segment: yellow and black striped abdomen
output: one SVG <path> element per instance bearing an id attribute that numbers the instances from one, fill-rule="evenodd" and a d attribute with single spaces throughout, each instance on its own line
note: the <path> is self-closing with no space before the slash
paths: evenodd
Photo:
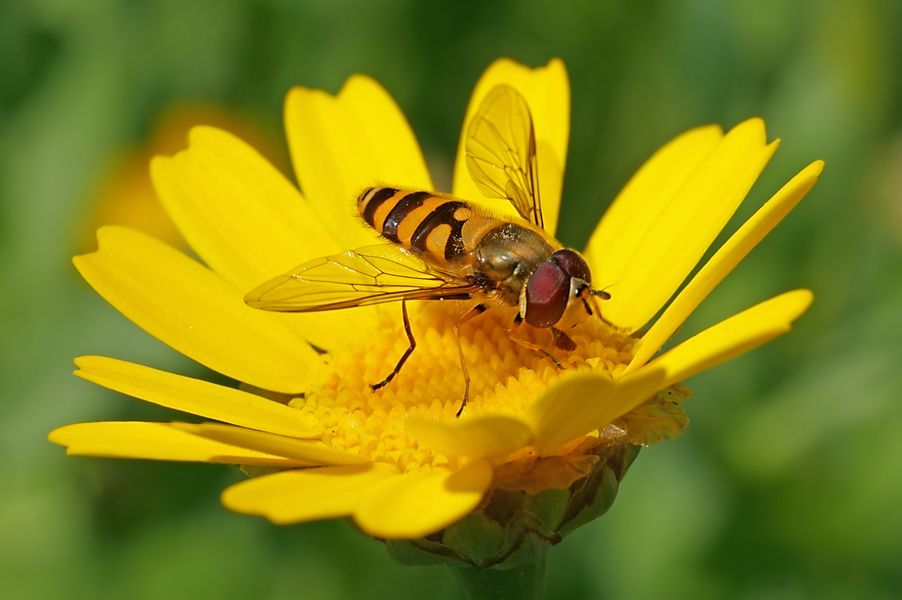
<path id="1" fill-rule="evenodd" d="M 387 187 L 376 187 L 365 190 L 358 198 L 358 209 L 364 220 L 384 237 L 416 253 L 424 255 L 438 264 L 445 264 L 457 261 L 471 251 L 475 240 L 470 232 L 477 223 L 469 221 L 487 222 L 496 220 L 473 214 L 473 210 L 466 202 L 424 191 L 399 190 Z"/>

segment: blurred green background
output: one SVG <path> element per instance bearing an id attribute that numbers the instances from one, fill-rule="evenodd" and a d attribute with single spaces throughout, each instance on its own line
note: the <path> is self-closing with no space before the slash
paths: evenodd
<path id="1" fill-rule="evenodd" d="M 165 236 L 167 228 L 147 202 L 144 169 L 149 154 L 175 150 L 191 121 L 212 121 L 244 133 L 280 165 L 288 164 L 280 126 L 283 94 L 295 83 L 334 91 L 355 71 L 373 75 L 393 93 L 417 132 L 440 187 L 449 187 L 451 162 L 470 89 L 485 65 L 503 55 L 537 66 L 558 55 L 568 64 L 573 90 L 572 133 L 560 238 L 580 246 L 614 193 L 652 150 L 683 129 L 712 121 L 728 126 L 758 114 L 784 143 L 730 229 L 808 162 L 823 157 L 828 167 L 808 199 L 703 305 L 686 328 L 689 333 L 792 286 L 814 288 L 817 302 L 791 335 L 691 381 L 690 428 L 680 439 L 643 451 L 609 515 L 577 532 L 550 553 L 548 597 L 667 598 L 892 598 L 902 589 L 902 228 L 902 3 L 881 1 L 601 2 L 456 2 L 453 10 L 418 1 L 131 1 L 4 0 L 0 5 L 0 306 L 0 450 L 6 457 L 0 485 L 0 580 L 7 598 L 455 598 L 452 580 L 443 570 L 395 566 L 381 547 L 339 521 L 284 528 L 228 512 L 219 505 L 219 490 L 242 476 L 230 467 L 70 458 L 44 439 L 49 429 L 68 422 L 112 418 L 170 419 L 174 415 L 72 378 L 72 356 L 97 352 L 204 377 L 210 375 L 129 324 L 77 278 L 68 257 L 89 248 L 94 224 L 132 217 Z"/>

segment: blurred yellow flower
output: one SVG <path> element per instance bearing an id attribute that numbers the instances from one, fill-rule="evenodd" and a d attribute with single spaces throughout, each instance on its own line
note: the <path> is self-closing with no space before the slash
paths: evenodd
<path id="1" fill-rule="evenodd" d="M 138 229 L 172 245 L 183 248 L 186 244 L 180 233 L 159 202 L 151 181 L 148 164 L 155 155 L 174 153 L 183 147 L 186 134 L 191 128 L 200 124 L 209 125 L 234 132 L 263 152 L 271 160 L 277 153 L 270 151 L 271 145 L 247 119 L 212 105 L 200 103 L 183 103 L 170 106 L 153 125 L 150 137 L 139 146 L 123 149 L 103 172 L 91 196 L 84 220 L 78 224 L 77 243 L 80 252 L 94 247 L 97 228 L 108 225 L 120 225 Z"/>
<path id="2" fill-rule="evenodd" d="M 77 269 L 102 297 L 143 329 L 190 358 L 241 383 L 239 390 L 103 356 L 80 357 L 76 374 L 105 387 L 212 421 L 198 424 L 127 422 L 78 423 L 56 429 L 49 439 L 80 455 L 214 462 L 277 468 L 225 490 L 222 502 L 234 511 L 263 515 L 277 524 L 349 516 L 367 533 L 385 539 L 414 539 L 441 531 L 468 515 L 485 513 L 493 500 L 510 491 L 531 495 L 550 489 L 571 491 L 548 529 L 559 532 L 586 519 L 581 511 L 593 501 L 580 483 L 615 484 L 630 462 L 629 449 L 678 434 L 686 422 L 678 404 L 686 394 L 678 382 L 785 333 L 810 304 L 812 293 L 800 289 L 766 300 L 660 353 L 661 348 L 705 297 L 806 194 L 823 168 L 818 160 L 793 177 L 720 247 L 701 269 L 679 289 L 739 205 L 778 146 L 767 142 L 763 121 L 751 118 L 726 133 L 714 125 L 687 131 L 655 153 L 623 189 L 597 227 L 583 252 L 598 283 L 612 283 L 613 298 L 603 303 L 604 318 L 622 327 L 616 331 L 595 318 L 574 329 L 575 352 L 560 356 L 562 371 L 509 340 L 509 315 L 489 313 L 462 329 L 462 342 L 472 381 L 470 404 L 461 418 L 455 418 L 463 387 L 451 323 L 463 308 L 452 301 L 410 306 L 419 347 L 395 381 L 376 393 L 369 386 L 390 371 L 407 344 L 396 306 L 381 305 L 321 313 L 281 314 L 246 307 L 242 296 L 259 283 L 306 260 L 374 243 L 375 234 L 355 215 L 353 200 L 367 186 L 390 182 L 414 189 L 434 189 L 416 140 L 398 107 L 374 80 L 355 75 L 336 96 L 300 87 L 289 92 L 285 108 L 287 135 L 299 190 L 246 143 L 223 131 L 206 127 L 192 129 L 188 150 L 152 162 L 153 182 L 165 208 L 203 264 L 147 235 L 118 226 L 99 230 L 99 250 L 75 259 Z M 485 72 L 471 97 L 467 121 L 488 91 L 501 83 L 515 87 L 528 100 L 535 123 L 544 215 L 551 232 L 556 225 L 569 131 L 569 82 L 561 61 L 534 70 L 500 59 Z M 467 174 L 462 148 L 458 151 L 452 194 L 475 202 L 482 196 Z M 644 334 L 637 333 L 666 305 Z"/>

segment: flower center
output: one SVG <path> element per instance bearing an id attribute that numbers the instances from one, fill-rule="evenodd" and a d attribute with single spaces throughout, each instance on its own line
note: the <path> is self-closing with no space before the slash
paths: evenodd
<path id="1" fill-rule="evenodd" d="M 442 456 L 422 447 L 405 433 L 404 424 L 409 414 L 442 419 L 453 419 L 463 399 L 465 384 L 453 323 L 468 307 L 459 302 L 429 302 L 409 307 L 411 327 L 417 347 L 393 381 L 375 392 L 370 386 L 387 377 L 408 346 L 400 311 L 384 310 L 374 317 L 373 328 L 362 335 L 360 342 L 330 353 L 321 379 L 301 398 L 294 399 L 291 404 L 319 420 L 325 430 L 322 440 L 331 446 L 355 452 L 374 461 L 395 463 L 404 471 L 451 463 L 456 457 Z M 460 418 L 483 414 L 521 414 L 562 372 L 578 369 L 596 369 L 615 375 L 630 361 L 633 339 L 612 329 L 595 317 L 567 331 L 577 346 L 571 353 L 554 347 L 550 330 L 521 326 L 513 328 L 514 309 L 494 308 L 460 326 L 460 339 L 470 383 L 469 402 Z M 530 346 L 539 346 L 551 354 L 561 367 Z"/>

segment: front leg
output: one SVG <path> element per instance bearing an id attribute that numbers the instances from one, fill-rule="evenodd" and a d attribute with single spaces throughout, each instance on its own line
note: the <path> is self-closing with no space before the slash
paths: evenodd
<path id="1" fill-rule="evenodd" d="M 556 369 L 562 370 L 563 366 L 554 356 L 541 346 L 532 342 L 525 340 L 514 335 L 514 330 L 523 323 L 523 319 L 519 311 L 514 319 L 513 326 L 506 331 L 510 340 L 516 344 L 533 352 L 545 359 L 549 360 Z"/>
<path id="2" fill-rule="evenodd" d="M 551 327 L 551 330 L 555 346 L 563 350 L 570 352 L 574 351 L 576 348 L 575 342 L 563 331 L 555 327 Z"/>

